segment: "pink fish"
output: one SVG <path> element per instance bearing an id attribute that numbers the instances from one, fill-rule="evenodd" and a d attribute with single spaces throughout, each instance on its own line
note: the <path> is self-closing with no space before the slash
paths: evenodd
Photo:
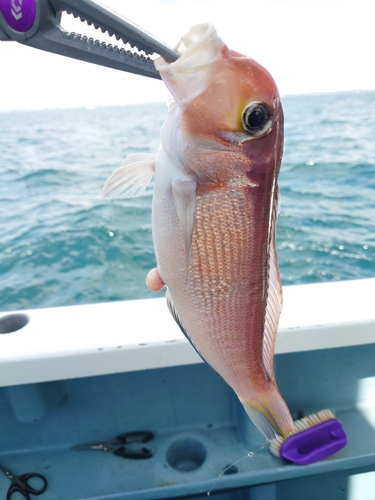
<path id="1" fill-rule="evenodd" d="M 193 27 L 175 48 L 182 56 L 172 64 L 159 57 L 154 64 L 173 97 L 161 134 L 161 146 L 157 155 L 131 155 L 104 185 L 103 197 L 136 196 L 143 192 L 155 173 L 155 183 L 153 201 L 153 235 L 157 266 L 147 276 L 148 287 L 156 291 L 166 285 L 168 305 L 177 323 L 200 355 L 234 390 L 250 418 L 268 440 L 279 434 L 285 437 L 293 430 L 293 423 L 289 410 L 276 385 L 273 368 L 274 347 L 282 302 L 282 288 L 276 255 L 275 238 L 279 191 L 277 181 L 283 150 L 283 113 L 277 88 L 270 74 L 252 59 L 229 49 L 218 36 L 213 26 L 204 24 Z"/>

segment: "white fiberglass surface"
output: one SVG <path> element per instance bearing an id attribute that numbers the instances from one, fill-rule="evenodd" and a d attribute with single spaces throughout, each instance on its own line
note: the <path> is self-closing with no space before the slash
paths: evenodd
<path id="1" fill-rule="evenodd" d="M 359 380 L 358 384 L 357 395 L 357 403 L 356 405 L 358 409 L 362 414 L 364 418 L 372 427 L 375 431 L 375 376 L 371 377 L 367 377 Z M 375 485 L 373 491 L 373 496 L 370 498 L 375 499 Z M 375 373 L 375 366 L 374 371 Z"/>
<path id="2" fill-rule="evenodd" d="M 347 500 L 374 500 L 375 496 L 375 470 L 370 472 L 353 475 L 348 478 L 348 493 Z"/>

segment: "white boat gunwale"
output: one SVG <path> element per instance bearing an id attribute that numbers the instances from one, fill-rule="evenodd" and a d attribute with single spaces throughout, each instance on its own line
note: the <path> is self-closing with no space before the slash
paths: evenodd
<path id="1" fill-rule="evenodd" d="M 163 298 L 80 305 L 0 313 L 0 324 L 4 318 L 14 315 L 26 315 L 28 323 L 18 330 L 0 335 L 0 386 L 8 386 L 167 367 L 198 363 L 203 362 L 185 338 L 170 315 Z M 280 322 L 275 352 L 277 354 L 344 347 L 375 343 L 375 278 L 360 280 L 289 286 L 284 286 L 284 306 Z"/>

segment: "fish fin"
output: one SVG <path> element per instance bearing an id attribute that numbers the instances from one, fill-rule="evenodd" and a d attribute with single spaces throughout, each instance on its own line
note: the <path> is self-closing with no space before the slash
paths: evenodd
<path id="1" fill-rule="evenodd" d="M 182 228 L 186 254 L 187 268 L 189 270 L 190 257 L 194 220 L 196 208 L 196 190 L 197 184 L 195 180 L 192 179 L 188 180 L 172 180 L 172 189 L 173 197 L 176 209 Z"/>
<path id="2" fill-rule="evenodd" d="M 278 211 L 279 190 L 276 185 L 276 191 L 271 219 L 270 232 L 269 257 L 268 286 L 268 291 L 266 309 L 263 343 L 263 364 L 268 376 L 273 379 L 273 369 L 274 349 L 279 320 L 282 308 L 283 298 L 281 280 L 278 265 L 276 250 L 276 226 Z"/>
<path id="3" fill-rule="evenodd" d="M 254 424 L 269 441 L 280 435 L 285 439 L 291 431 L 292 432 L 294 428 L 293 420 L 287 405 L 281 395 L 276 386 L 274 386 L 270 396 L 266 395 L 260 399 L 253 401 L 240 400 L 247 414 Z"/>
<path id="4" fill-rule="evenodd" d="M 185 327 L 178 313 L 172 300 L 170 292 L 168 288 L 167 287 L 166 294 L 166 300 L 168 308 L 172 316 L 181 330 L 182 332 L 193 347 L 202 360 L 208 364 L 205 359 L 196 346 L 192 340 Z"/>
<path id="5" fill-rule="evenodd" d="M 140 196 L 146 189 L 154 173 L 154 167 L 156 155 L 144 153 L 139 153 L 130 155 L 124 160 L 121 167 L 113 172 L 111 176 L 107 180 L 104 185 L 101 198 L 113 198 L 117 197 L 128 198 Z"/>
<path id="6" fill-rule="evenodd" d="M 191 340 L 188 334 L 176 309 L 172 300 L 170 292 L 168 288 L 167 287 L 166 294 L 166 300 L 168 308 L 174 320 L 175 320 L 182 332 L 191 343 Z"/>

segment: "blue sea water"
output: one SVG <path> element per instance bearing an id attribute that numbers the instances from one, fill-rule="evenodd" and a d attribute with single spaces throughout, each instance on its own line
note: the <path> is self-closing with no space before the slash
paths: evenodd
<path id="1" fill-rule="evenodd" d="M 74 109 L 0 113 L 0 307 L 1 311 L 129 299 L 155 297 L 145 286 L 145 275 L 155 264 L 151 231 L 152 183 L 143 197 L 133 199 L 99 200 L 101 189 L 106 179 L 128 154 L 139 152 L 155 153 L 158 148 L 160 131 L 166 112 L 165 103 L 92 109 Z M 285 116 L 285 151 L 279 180 L 282 205 L 278 224 L 277 243 L 280 268 L 284 284 L 310 283 L 375 277 L 375 92 L 349 92 L 335 94 L 285 97 L 283 101 Z"/>

